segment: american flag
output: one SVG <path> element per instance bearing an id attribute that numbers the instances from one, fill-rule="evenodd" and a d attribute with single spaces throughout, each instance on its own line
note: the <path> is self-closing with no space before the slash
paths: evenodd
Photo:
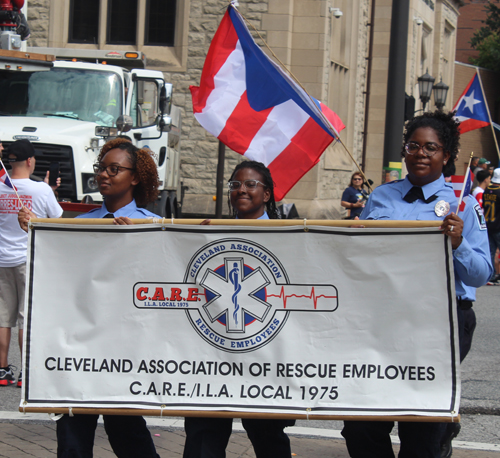
<path id="1" fill-rule="evenodd" d="M 467 175 L 461 176 L 455 175 L 451 176 L 451 180 L 457 200 L 460 202 L 460 207 L 458 211 L 462 211 L 465 209 L 465 205 L 469 195 L 471 194 L 472 186 L 472 174 L 469 168 Z"/>

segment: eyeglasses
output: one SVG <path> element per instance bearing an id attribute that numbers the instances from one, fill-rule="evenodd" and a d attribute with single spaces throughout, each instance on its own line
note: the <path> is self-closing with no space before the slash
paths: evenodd
<path id="1" fill-rule="evenodd" d="M 362 181 L 362 178 L 358 177 L 356 177 L 352 179 L 354 180 L 352 181 Z"/>
<path id="2" fill-rule="evenodd" d="M 117 175 L 120 171 L 121 169 L 134 171 L 136 169 L 115 165 L 103 166 L 100 164 L 95 164 L 94 163 L 93 168 L 95 174 L 98 175 L 106 171 L 106 172 L 109 177 L 113 177 Z"/>
<path id="3" fill-rule="evenodd" d="M 256 189 L 259 184 L 265 187 L 265 185 L 261 182 L 257 180 L 245 180 L 244 182 L 236 181 L 232 181 L 228 182 L 228 187 L 230 192 L 236 191 L 238 190 L 243 186 L 248 190 L 252 190 Z"/>
<path id="4" fill-rule="evenodd" d="M 435 155 L 439 150 L 444 148 L 444 147 L 435 143 L 431 142 L 425 143 L 423 146 L 416 142 L 408 142 L 405 146 L 406 152 L 411 155 L 416 155 L 421 149 L 427 157 L 431 157 Z"/>

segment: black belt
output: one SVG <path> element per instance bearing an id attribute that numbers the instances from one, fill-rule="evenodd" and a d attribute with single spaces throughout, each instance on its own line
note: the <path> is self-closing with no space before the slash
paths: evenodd
<path id="1" fill-rule="evenodd" d="M 473 307 L 473 301 L 464 300 L 457 298 L 457 303 L 461 310 L 467 310 Z"/>

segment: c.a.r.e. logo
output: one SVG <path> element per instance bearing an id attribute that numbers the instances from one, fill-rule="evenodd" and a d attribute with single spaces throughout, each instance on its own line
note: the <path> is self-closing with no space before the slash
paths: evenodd
<path id="1" fill-rule="evenodd" d="M 308 285 L 291 283 L 282 263 L 266 248 L 254 242 L 242 239 L 230 238 L 216 241 L 201 248 L 190 260 L 183 281 L 179 283 L 138 283 L 134 285 L 134 303 L 137 308 L 174 310 L 185 309 L 190 323 L 202 338 L 215 347 L 230 352 L 246 352 L 255 350 L 269 343 L 282 329 L 291 313 L 308 312 L 332 312 L 338 308 L 338 295 L 336 287 L 332 285 Z"/>

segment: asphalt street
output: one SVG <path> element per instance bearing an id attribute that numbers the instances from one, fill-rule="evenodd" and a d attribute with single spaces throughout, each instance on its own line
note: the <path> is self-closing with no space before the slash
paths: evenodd
<path id="1" fill-rule="evenodd" d="M 462 365 L 462 399 L 461 404 L 462 430 L 457 440 L 467 442 L 500 445 L 500 340 L 499 336 L 500 324 L 499 302 L 500 296 L 500 287 L 492 286 L 486 286 L 479 289 L 477 295 L 477 300 L 474 306 L 478 322 L 471 351 Z M 3 412 L 6 416 L 3 421 L 7 421 L 14 412 L 19 412 L 20 390 L 14 387 L 0 389 L 0 422 Z M 312 428 L 318 436 L 335 437 L 342 427 L 342 422 L 336 421 L 315 421 L 298 421 L 296 426 L 304 428 Z M 10 358 L 10 363 L 20 368 L 21 364 L 19 350 L 17 346 L 17 331 L 13 330 Z M 182 427 L 182 422 L 170 419 L 165 427 L 173 426 L 178 428 Z M 161 420 L 156 418 L 147 421 L 161 428 Z M 493 456 L 498 456 L 496 452 L 491 452 Z"/>

